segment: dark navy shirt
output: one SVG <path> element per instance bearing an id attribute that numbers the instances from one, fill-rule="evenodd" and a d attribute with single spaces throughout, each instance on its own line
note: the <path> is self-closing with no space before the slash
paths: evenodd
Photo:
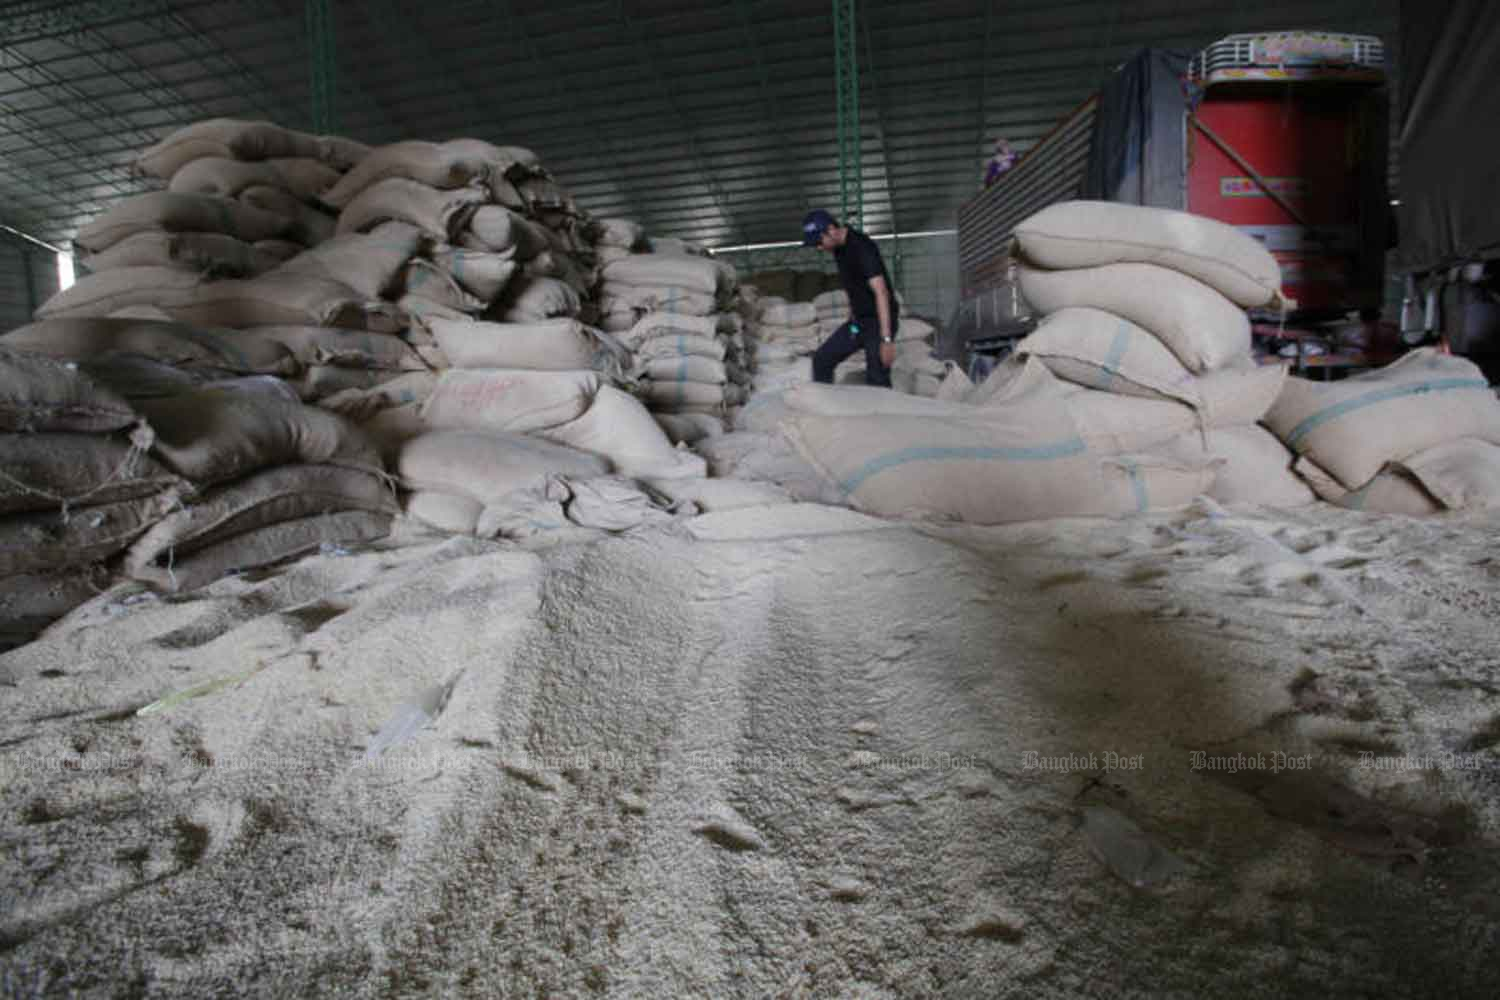
<path id="1" fill-rule="evenodd" d="M 892 322 L 896 319 L 899 311 L 894 292 L 894 285 L 888 275 L 881 255 L 874 241 L 860 231 L 850 228 L 844 245 L 835 249 L 834 254 L 842 283 L 850 302 L 852 317 L 859 322 L 872 325 L 879 321 L 875 295 L 869 284 L 869 280 L 877 276 L 884 278 L 889 294 Z"/>

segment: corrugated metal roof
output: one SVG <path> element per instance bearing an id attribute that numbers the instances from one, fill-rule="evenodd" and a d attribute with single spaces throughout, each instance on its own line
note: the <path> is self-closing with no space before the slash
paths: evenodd
<path id="1" fill-rule="evenodd" d="M 531 147 L 590 213 L 636 217 L 652 231 L 724 246 L 771 242 L 792 237 L 804 209 L 838 201 L 831 8 L 820 0 L 556 0 L 540 8 L 509 0 L 374 0 L 334 4 L 339 132 L 370 143 L 467 135 Z M 1395 64 L 1395 0 L 1313 0 L 1252 5 L 1192 0 L 928 0 L 866 0 L 858 5 L 866 229 L 876 233 L 951 228 L 958 206 L 971 196 L 994 135 L 1005 135 L 1022 151 L 1092 92 L 1107 72 L 1143 44 L 1193 50 L 1229 33 L 1248 30 L 1325 29 L 1381 35 Z M 128 167 L 139 150 L 180 125 L 213 116 L 264 118 L 308 128 L 310 61 L 299 0 L 82 0 L 0 3 L 0 221 L 60 245 L 112 199 L 158 185 L 132 176 Z"/>

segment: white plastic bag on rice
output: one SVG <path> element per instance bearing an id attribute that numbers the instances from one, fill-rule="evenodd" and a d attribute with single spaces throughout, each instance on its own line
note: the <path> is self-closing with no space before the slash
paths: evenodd
<path id="1" fill-rule="evenodd" d="M 646 378 L 658 381 L 686 381 L 717 384 L 724 384 L 728 379 L 724 363 L 713 358 L 683 354 L 675 356 L 660 357 L 647 360 L 637 368 L 638 373 Z"/>
<path id="2" fill-rule="evenodd" d="M 1500 447 L 1487 441 L 1471 438 L 1463 438 L 1433 447 L 1401 460 L 1398 464 L 1422 484 L 1430 494 L 1450 510 L 1475 510 L 1500 508 Z"/>
<path id="3" fill-rule="evenodd" d="M 455 534 L 474 535 L 485 505 L 471 497 L 432 490 L 420 490 L 404 493 L 402 497 L 403 511 L 409 516 L 433 528 Z"/>
<path id="4" fill-rule="evenodd" d="M 295 220 L 228 199 L 210 196 L 167 192 L 149 192 L 121 200 L 81 228 L 74 240 L 75 245 L 89 252 L 100 252 L 131 235 L 144 231 L 205 232 L 224 233 L 249 243 L 286 236 L 294 231 Z"/>
<path id="5" fill-rule="evenodd" d="M 439 190 L 404 178 L 392 177 L 376 182 L 361 192 L 343 209 L 337 224 L 338 234 L 367 231 L 390 220 L 407 222 L 439 240 L 451 242 L 459 235 L 476 209 L 485 199 L 484 192 L 474 188 Z"/>
<path id="6" fill-rule="evenodd" d="M 240 331 L 196 327 L 170 322 L 108 318 L 48 319 L 13 330 L 0 337 L 0 347 L 48 356 L 61 361 L 87 361 L 106 355 L 134 354 L 174 366 L 215 368 L 238 373 L 287 375 L 295 373 L 301 364 L 288 347 L 262 338 L 243 336 Z"/>
<path id="7" fill-rule="evenodd" d="M 161 230 L 148 230 L 128 236 L 101 252 L 88 255 L 83 261 L 93 274 L 126 267 L 163 267 L 195 272 L 206 272 L 215 277 L 254 276 L 276 268 L 283 262 L 281 258 L 258 249 L 254 245 L 223 233 L 174 233 Z"/>
<path id="8" fill-rule="evenodd" d="M 1060 378 L 1092 389 L 1142 397 L 1175 399 L 1196 406 L 1199 402 L 1191 373 L 1166 346 L 1151 333 L 1124 318 L 1093 308 L 1068 307 L 1044 317 L 1035 331 L 1016 346 L 1017 354 L 1038 356 Z"/>
<path id="9" fill-rule="evenodd" d="M 1105 201 L 1070 201 L 1050 205 L 1017 224 L 1014 234 L 1025 257 L 1043 267 L 1055 269 L 1086 268 L 1125 262 L 1154 264 L 1172 269 L 1209 285 L 1242 308 L 1269 305 L 1280 291 L 1280 269 L 1274 257 L 1259 241 L 1226 223 L 1181 211 Z"/>
<path id="10" fill-rule="evenodd" d="M 1249 355 L 1251 344 L 1249 320 L 1244 311 L 1212 288 L 1176 271 L 1150 264 L 1127 263 L 1052 272 L 1023 264 L 1018 271 L 1022 294 L 1037 312 L 1047 315 L 1069 307 L 1093 307 L 1122 317 L 1149 331 L 1165 344 L 1190 371 L 1204 373 Z"/>
<path id="11" fill-rule="evenodd" d="M 185 165 L 195 159 L 208 156 L 250 161 L 284 157 L 311 158 L 329 161 L 323 143 L 318 137 L 282 127 L 271 122 L 216 118 L 197 122 L 174 131 L 141 154 L 134 165 L 139 172 L 168 181 Z"/>
<path id="12" fill-rule="evenodd" d="M 527 435 L 482 431 L 436 430 L 411 438 L 402 445 L 394 467 L 406 490 L 429 490 L 465 496 L 482 503 L 498 500 L 516 491 L 544 485 L 550 477 L 561 475 L 583 478 L 608 473 L 607 463 L 595 456 Z"/>
<path id="13" fill-rule="evenodd" d="M 453 369 L 443 373 L 422 408 L 421 418 L 433 428 L 474 429 L 520 433 L 554 427 L 575 420 L 587 411 L 600 387 L 599 375 L 591 371 L 534 371 L 510 369 Z"/>
<path id="14" fill-rule="evenodd" d="M 1480 370 L 1470 361 L 1428 349 L 1415 350 L 1389 366 L 1334 382 L 1313 382 L 1298 378 L 1288 378 L 1273 408 L 1265 415 L 1265 423 L 1293 450 L 1312 459 L 1347 488 L 1355 490 L 1371 480 L 1387 462 L 1400 460 L 1464 436 L 1500 444 L 1500 405 Z"/>
<path id="15" fill-rule="evenodd" d="M 526 323 L 460 322 L 434 318 L 427 325 L 453 366 L 460 368 L 495 368 L 556 371 L 585 370 L 606 371 L 620 355 L 604 343 L 602 334 L 573 319 L 563 318 Z"/>
<path id="16" fill-rule="evenodd" d="M 716 406 L 724 404 L 724 385 L 686 381 L 667 381 L 647 380 L 642 382 L 640 390 L 643 397 L 654 408 L 670 409 L 687 406 Z"/>
<path id="17" fill-rule="evenodd" d="M 494 318 L 501 322 L 518 323 L 535 322 L 557 317 L 577 317 L 581 309 L 581 301 L 577 292 L 566 284 L 555 279 L 517 276 L 509 284 L 494 308 Z"/>
<path id="18" fill-rule="evenodd" d="M 633 477 L 676 478 L 706 475 L 706 468 L 702 459 L 691 452 L 676 448 L 649 412 L 629 394 L 610 386 L 601 386 L 587 413 L 570 423 L 540 431 L 540 435 L 548 439 L 607 459 L 620 474 Z"/>
<path id="19" fill-rule="evenodd" d="M 104 432 L 121 429 L 135 423 L 139 416 L 121 396 L 68 365 L 53 359 L 16 350 L 0 349 L 0 431 L 57 431 Z"/>
<path id="20" fill-rule="evenodd" d="M 380 298 L 397 289 L 399 278 L 408 261 L 419 254 L 431 238 L 414 225 L 399 220 L 379 224 L 368 233 L 347 233 L 334 237 L 282 264 L 281 272 L 300 274 L 341 283 L 368 299 Z"/>

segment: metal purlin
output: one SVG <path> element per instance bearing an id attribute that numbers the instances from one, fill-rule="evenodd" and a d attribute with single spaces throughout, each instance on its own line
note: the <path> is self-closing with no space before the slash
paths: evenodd
<path id="1" fill-rule="evenodd" d="M 306 23 L 310 62 L 311 115 L 313 131 L 327 135 L 335 130 L 335 91 L 336 53 L 332 18 L 329 0 L 306 0 Z"/>
<path id="2" fill-rule="evenodd" d="M 859 96 L 858 43 L 855 13 L 856 0 L 833 0 L 834 39 L 836 80 L 836 110 L 841 214 L 841 223 L 857 226 L 861 225 L 863 204 Z"/>

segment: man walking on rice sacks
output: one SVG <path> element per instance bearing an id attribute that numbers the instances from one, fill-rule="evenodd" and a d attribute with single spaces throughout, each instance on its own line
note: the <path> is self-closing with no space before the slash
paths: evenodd
<path id="1" fill-rule="evenodd" d="M 898 306 L 880 253 L 873 240 L 861 231 L 839 223 L 826 210 L 816 209 L 807 214 L 803 222 L 803 245 L 834 253 L 844 291 L 849 299 L 851 318 L 832 333 L 812 356 L 814 382 L 831 384 L 836 366 L 863 348 L 866 358 L 866 384 L 891 388 L 891 367 L 895 358 L 895 338 L 898 327 Z"/>

